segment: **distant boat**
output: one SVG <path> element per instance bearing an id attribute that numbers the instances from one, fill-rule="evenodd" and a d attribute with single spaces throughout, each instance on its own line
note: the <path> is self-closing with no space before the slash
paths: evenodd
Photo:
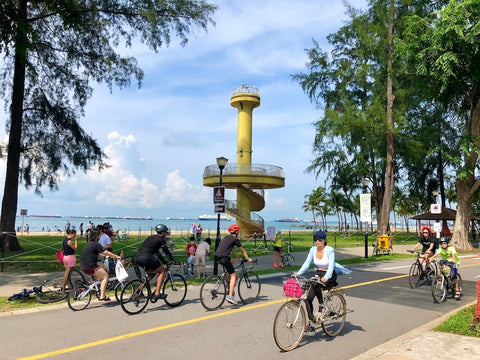
<path id="1" fill-rule="evenodd" d="M 277 222 L 299 222 L 299 219 L 297 218 L 283 218 L 275 220 Z"/>
<path id="2" fill-rule="evenodd" d="M 205 215 L 200 215 L 198 218 L 198 220 L 207 221 L 213 220 L 217 220 L 218 216 L 219 215 L 207 215 L 203 214 Z M 220 220 L 224 220 L 229 221 L 231 220 L 231 217 L 225 214 L 224 215 L 220 215 Z"/>
<path id="3" fill-rule="evenodd" d="M 167 217 L 166 220 L 185 220 L 185 218 L 183 217 Z"/>
<path id="4" fill-rule="evenodd" d="M 28 217 L 35 218 L 60 218 L 63 216 L 59 215 L 31 215 Z"/>

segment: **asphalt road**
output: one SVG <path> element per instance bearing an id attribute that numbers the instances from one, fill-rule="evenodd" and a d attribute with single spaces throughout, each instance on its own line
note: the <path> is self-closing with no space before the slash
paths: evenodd
<path id="1" fill-rule="evenodd" d="M 79 359 L 92 358 L 113 359 L 128 358 L 145 360 L 162 358 L 173 359 L 278 359 L 282 358 L 301 359 L 319 357 L 333 359 L 350 359 L 376 346 L 403 334 L 450 311 L 476 299 L 475 284 L 480 259 L 476 257 L 462 260 L 461 274 L 464 281 L 464 293 L 460 302 L 450 298 L 443 304 L 434 304 L 428 284 L 411 290 L 406 275 L 413 259 L 400 260 L 355 266 L 352 275 L 339 277 L 339 284 L 344 287 L 349 312 L 345 327 L 341 334 L 334 338 L 329 338 L 320 330 L 314 334 L 307 334 L 298 348 L 286 354 L 277 348 L 273 340 L 272 323 L 277 310 L 285 299 L 281 286 L 283 277 L 262 278 L 261 298 L 257 303 L 246 306 L 224 305 L 223 309 L 212 312 L 205 311 L 199 301 L 199 287 L 189 287 L 185 303 L 177 308 L 170 308 L 161 301 L 149 305 L 144 313 L 132 316 L 124 314 L 117 302 L 108 303 L 92 302 L 86 310 L 79 312 L 72 312 L 65 303 L 57 305 L 48 311 L 33 311 L 29 313 L 2 317 L 0 331 L 2 342 L 2 359 L 40 359 L 44 358 L 63 359 Z"/>

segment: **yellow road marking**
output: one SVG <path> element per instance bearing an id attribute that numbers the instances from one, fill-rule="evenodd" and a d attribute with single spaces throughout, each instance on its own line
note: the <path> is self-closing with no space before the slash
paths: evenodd
<path id="1" fill-rule="evenodd" d="M 100 340 L 49 352 L 31 356 L 20 358 L 17 360 L 30 360 L 41 359 L 53 356 L 89 348 L 126 339 L 135 337 L 160 331 L 185 325 L 216 318 L 233 314 L 249 310 L 256 309 L 276 304 L 285 302 L 285 298 L 277 300 L 269 301 L 265 303 L 253 305 L 218 313 L 174 323 L 130 333 Z M 362 286 L 408 277 L 408 274 L 406 274 L 361 283 L 349 285 L 337 288 L 339 291 Z M 461 268 L 480 265 L 477 263 L 475 264 L 461 266 Z"/>

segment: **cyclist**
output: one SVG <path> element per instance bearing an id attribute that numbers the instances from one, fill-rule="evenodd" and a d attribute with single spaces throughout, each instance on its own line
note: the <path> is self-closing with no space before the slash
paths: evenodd
<path id="1" fill-rule="evenodd" d="M 422 246 L 422 251 L 424 254 L 420 256 L 419 260 L 421 265 L 423 265 L 423 261 L 426 260 L 426 266 L 427 272 L 430 272 L 431 270 L 429 266 L 431 259 L 435 252 L 438 246 L 436 239 L 431 235 L 432 231 L 430 227 L 424 226 L 421 230 L 421 235 L 418 242 L 410 251 L 415 251 L 418 247 Z"/>
<path id="2" fill-rule="evenodd" d="M 238 237 L 240 226 L 236 224 L 233 224 L 228 227 L 228 231 L 230 235 L 227 235 L 221 242 L 214 254 L 214 260 L 218 263 L 224 266 L 229 275 L 229 293 L 226 297 L 227 301 L 232 304 L 237 304 L 233 296 L 235 284 L 238 276 L 236 274 L 233 265 L 234 261 L 229 257 L 231 252 L 235 257 L 235 258 L 239 259 L 234 249 L 235 246 L 239 248 L 248 262 L 252 261 L 243 247 Z"/>
<path id="3" fill-rule="evenodd" d="M 89 240 L 82 251 L 80 259 L 80 264 L 81 270 L 87 274 L 91 275 L 97 280 L 101 280 L 100 291 L 100 301 L 110 301 L 110 298 L 105 296 L 105 292 L 108 280 L 109 275 L 102 265 L 97 262 L 99 255 L 113 257 L 111 258 L 119 259 L 121 257 L 107 250 L 104 250 L 102 246 L 97 242 L 99 233 L 98 235 L 97 231 L 92 231 Z"/>
<path id="4" fill-rule="evenodd" d="M 326 245 L 326 233 L 321 230 L 315 232 L 313 239 L 315 244 L 310 250 L 304 263 L 296 275 L 301 275 L 305 273 L 311 264 L 313 263 L 316 271 L 316 276 L 318 276 L 327 289 L 339 285 L 336 281 L 337 277 L 337 273 L 342 274 L 350 274 L 352 271 L 343 267 L 335 262 L 335 256 L 334 249 L 331 247 Z M 307 302 L 309 305 L 309 316 L 310 320 L 314 321 L 313 306 L 313 300 L 316 296 L 319 302 L 319 308 L 317 316 L 322 316 L 325 311 L 323 304 L 322 286 L 316 282 L 312 282 L 313 287 L 307 295 Z"/>
<path id="5" fill-rule="evenodd" d="M 281 231 L 282 230 L 278 230 L 278 231 L 275 235 L 273 241 L 274 258 L 274 262 L 273 267 L 283 267 L 281 259 L 282 242 Z"/>
<path id="6" fill-rule="evenodd" d="M 460 292 L 457 275 L 458 271 L 458 268 L 460 264 L 460 260 L 454 247 L 449 244 L 450 239 L 443 237 L 440 240 L 440 248 L 436 250 L 435 254 L 431 257 L 432 261 L 437 255 L 440 255 L 442 259 L 439 263 L 442 265 L 448 265 L 451 269 L 451 277 L 455 282 L 456 293 L 454 298 L 459 299 L 461 294 Z"/>
<path id="7" fill-rule="evenodd" d="M 158 224 L 155 228 L 157 234 L 151 235 L 146 239 L 140 247 L 136 255 L 135 260 L 138 265 L 145 267 L 151 279 L 156 273 L 158 274 L 155 292 L 153 299 L 155 301 L 159 299 L 165 299 L 168 295 L 159 293 L 165 276 L 165 270 L 162 264 L 166 264 L 167 262 L 159 251 L 162 250 L 172 263 L 175 261 L 167 245 L 166 236 L 169 232 L 167 226 L 163 224 Z"/>

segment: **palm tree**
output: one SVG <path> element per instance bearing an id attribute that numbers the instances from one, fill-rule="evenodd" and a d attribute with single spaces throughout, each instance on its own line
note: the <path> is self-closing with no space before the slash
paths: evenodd
<path id="1" fill-rule="evenodd" d="M 310 194 L 305 195 L 306 200 L 301 208 L 306 212 L 311 210 L 312 214 L 315 230 L 317 229 L 316 212 L 321 212 L 321 204 L 325 199 L 325 188 L 320 186 L 316 189 Z"/>

